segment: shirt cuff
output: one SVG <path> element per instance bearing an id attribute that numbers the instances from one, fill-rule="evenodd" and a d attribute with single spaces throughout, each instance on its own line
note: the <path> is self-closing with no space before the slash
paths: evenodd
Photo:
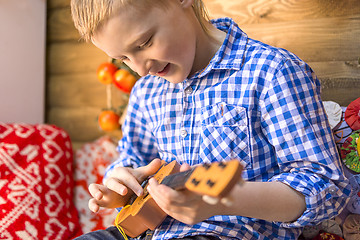
<path id="1" fill-rule="evenodd" d="M 345 207 L 348 201 L 348 198 L 351 193 L 351 189 L 341 189 L 331 181 L 327 182 L 318 176 L 313 174 L 308 174 L 297 172 L 299 173 L 283 173 L 274 177 L 268 181 L 273 182 L 275 181 L 284 183 L 299 192 L 305 196 L 306 209 L 300 217 L 295 222 L 278 223 L 282 227 L 288 228 L 301 227 L 308 225 L 314 225 L 339 214 L 341 210 Z"/>

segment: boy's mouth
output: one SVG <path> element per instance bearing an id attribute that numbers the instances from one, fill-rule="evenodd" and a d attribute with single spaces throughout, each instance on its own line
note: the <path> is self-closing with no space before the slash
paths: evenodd
<path id="1" fill-rule="evenodd" d="M 170 65 L 170 63 L 169 63 L 163 68 L 164 69 L 160 71 L 156 74 L 161 77 L 166 75 L 169 71 Z"/>

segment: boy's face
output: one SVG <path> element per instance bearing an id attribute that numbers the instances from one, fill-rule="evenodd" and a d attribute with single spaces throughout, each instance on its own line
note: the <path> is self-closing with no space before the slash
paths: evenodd
<path id="1" fill-rule="evenodd" d="M 142 76 L 149 74 L 159 76 L 164 78 L 170 82 L 177 83 L 184 81 L 188 76 L 197 70 L 193 68 L 196 52 L 196 31 L 193 27 L 189 15 L 191 8 L 185 7 L 177 0 L 170 0 L 166 9 L 155 6 L 142 10 L 136 10 L 131 7 L 120 10 L 120 13 L 110 19 L 102 26 L 97 30 L 92 39 L 93 44 L 112 58 L 121 59 L 132 69 Z"/>

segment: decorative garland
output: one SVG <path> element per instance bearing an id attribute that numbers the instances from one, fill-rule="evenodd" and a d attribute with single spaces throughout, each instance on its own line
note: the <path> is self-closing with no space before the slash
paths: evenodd
<path id="1" fill-rule="evenodd" d="M 114 59 L 111 59 L 111 61 L 102 63 L 98 67 L 96 72 L 98 80 L 103 84 L 106 85 L 106 91 L 107 107 L 99 114 L 98 119 L 98 125 L 102 130 L 107 132 L 117 130 L 120 126 L 120 111 L 113 108 L 112 103 L 112 98 L 111 89 L 113 85 L 119 90 L 128 96 L 130 93 L 132 88 L 135 84 L 139 76 L 126 65 L 122 62 L 118 62 Z"/>

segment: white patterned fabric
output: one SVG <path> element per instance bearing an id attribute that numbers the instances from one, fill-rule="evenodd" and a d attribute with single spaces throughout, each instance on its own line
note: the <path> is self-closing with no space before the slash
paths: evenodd
<path id="1" fill-rule="evenodd" d="M 110 164 L 118 157 L 118 153 L 116 150 L 116 146 L 109 137 L 105 136 L 93 142 L 84 144 L 81 148 L 76 151 L 75 160 L 75 204 L 79 212 L 81 226 L 84 233 L 107 228 L 109 226 L 113 225 L 117 212 L 115 209 L 109 209 L 101 208 L 98 213 L 91 212 L 88 207 L 88 202 L 91 196 L 88 190 L 89 183 L 101 183 L 104 175 L 106 166 Z"/>

